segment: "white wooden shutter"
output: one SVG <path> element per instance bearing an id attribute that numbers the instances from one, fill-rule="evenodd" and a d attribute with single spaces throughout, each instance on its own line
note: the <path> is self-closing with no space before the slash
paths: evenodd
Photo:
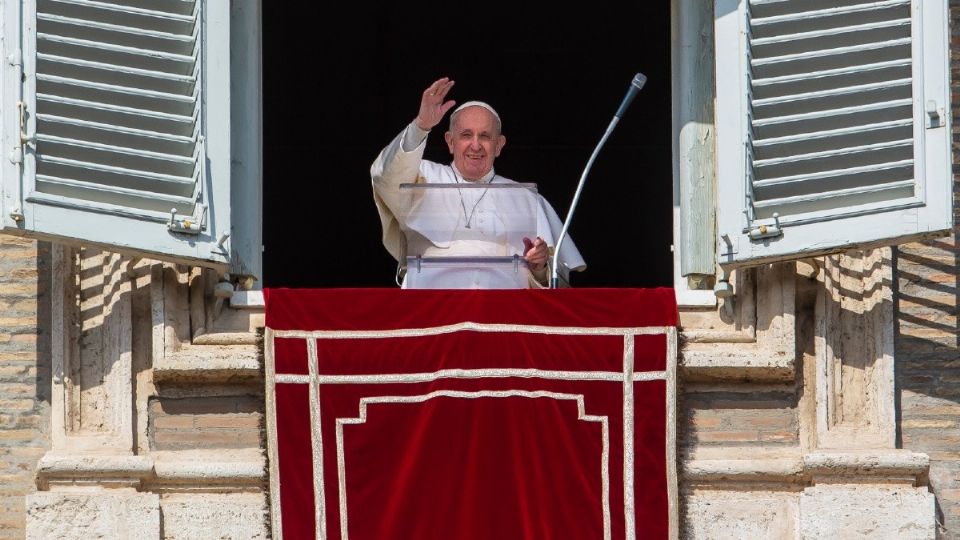
<path id="1" fill-rule="evenodd" d="M 890 244 L 947 231 L 952 227 L 948 86 L 947 0 L 717 0 L 716 11 L 719 260 L 722 264 L 735 265 L 819 254 L 858 246 Z"/>
<path id="2" fill-rule="evenodd" d="M 5 66 L 4 111 L 3 225 L 5 229 L 192 262 L 228 262 L 230 205 L 229 40 L 229 2 L 194 0 L 27 0 L 5 3 L 5 31 L 17 30 L 20 40 L 5 39 L 5 56 L 16 59 Z M 19 8 L 22 27 L 12 23 Z"/>

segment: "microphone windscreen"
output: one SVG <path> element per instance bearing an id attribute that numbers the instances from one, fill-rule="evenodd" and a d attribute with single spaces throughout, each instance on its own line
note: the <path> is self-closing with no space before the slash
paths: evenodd
<path id="1" fill-rule="evenodd" d="M 647 80 L 647 77 L 641 73 L 637 73 L 632 81 L 632 85 L 638 89 L 642 89 L 645 84 Z"/>

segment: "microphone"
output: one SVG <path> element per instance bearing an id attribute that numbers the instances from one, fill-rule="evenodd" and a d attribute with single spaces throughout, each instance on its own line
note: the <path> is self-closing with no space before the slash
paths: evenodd
<path id="1" fill-rule="evenodd" d="M 641 73 L 637 73 L 633 79 L 627 93 L 622 102 L 615 115 L 617 118 L 621 118 L 636 96 L 641 88 L 642 89 L 647 80 L 646 76 Z"/>
<path id="2" fill-rule="evenodd" d="M 603 136 L 591 155 L 579 181 L 571 206 L 564 221 L 561 232 L 557 239 L 551 264 L 550 288 L 557 288 L 559 283 L 559 260 L 563 241 L 566 237 L 569 226 L 587 177 L 595 159 L 628 107 L 645 84 L 647 79 L 642 73 L 637 73 L 633 79 L 626 95 Z"/>

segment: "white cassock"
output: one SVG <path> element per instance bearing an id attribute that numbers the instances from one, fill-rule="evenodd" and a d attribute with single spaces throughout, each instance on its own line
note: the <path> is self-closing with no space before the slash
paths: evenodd
<path id="1" fill-rule="evenodd" d="M 403 265 L 406 255 L 420 255 L 431 258 L 456 257 L 502 257 L 519 256 L 521 264 L 488 266 L 438 265 L 428 270 L 408 268 L 402 287 L 469 289 L 542 287 L 522 261 L 524 250 L 522 236 L 540 236 L 552 250 L 562 229 L 562 222 L 554 209 L 542 196 L 525 189 L 509 189 L 517 186 L 516 182 L 495 174 L 492 170 L 483 178 L 469 185 L 462 182 L 453 165 L 443 165 L 422 159 L 428 134 L 411 122 L 380 154 L 371 167 L 374 197 L 382 224 L 384 247 Z M 585 270 L 586 265 L 569 235 L 561 248 L 558 273 L 562 280 L 569 281 L 568 272 Z M 414 190 L 427 196 L 420 200 L 412 199 L 409 191 L 401 192 L 400 184 L 459 184 L 464 188 Z"/>

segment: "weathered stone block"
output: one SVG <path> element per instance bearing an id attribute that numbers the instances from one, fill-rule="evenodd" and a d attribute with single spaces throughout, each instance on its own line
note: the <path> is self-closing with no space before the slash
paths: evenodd
<path id="1" fill-rule="evenodd" d="M 268 538 L 266 501 L 262 494 L 248 493 L 224 494 L 209 493 L 205 494 L 172 493 L 163 496 L 161 503 L 164 527 L 163 540 L 258 540 Z"/>
<path id="2" fill-rule="evenodd" d="M 765 538 L 787 540 L 796 538 L 796 525 L 798 513 L 798 501 L 796 492 L 783 491 L 779 492 L 756 490 L 743 491 L 709 490 L 700 490 L 687 494 L 682 529 L 686 538 L 728 538 L 732 539 Z"/>
<path id="3" fill-rule="evenodd" d="M 868 538 L 877 540 L 888 539 L 893 540 L 934 539 L 936 530 L 934 503 L 934 496 L 925 488 L 916 488 L 908 486 L 869 486 L 849 484 L 836 485 L 818 485 L 805 489 L 800 498 L 800 538 L 809 539 L 838 538 Z"/>
<path id="4" fill-rule="evenodd" d="M 160 508 L 159 495 L 132 491 L 124 493 L 108 493 L 98 491 L 87 493 L 59 492 L 36 492 L 27 496 L 27 540 L 46 540 L 55 538 L 63 540 L 118 539 L 137 538 L 141 539 L 160 538 Z"/>

